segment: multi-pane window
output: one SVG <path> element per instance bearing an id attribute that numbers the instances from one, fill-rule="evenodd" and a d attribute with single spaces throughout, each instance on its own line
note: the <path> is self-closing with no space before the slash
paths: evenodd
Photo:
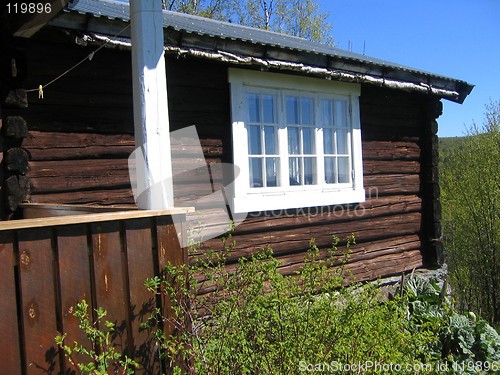
<path id="1" fill-rule="evenodd" d="M 320 111 L 322 118 L 323 148 L 324 152 L 324 176 L 326 184 L 349 183 L 352 169 L 351 165 L 350 150 L 351 150 L 350 139 L 351 133 L 348 114 L 349 102 L 344 99 L 328 99 L 322 98 L 320 101 Z"/>
<path id="2" fill-rule="evenodd" d="M 231 70 L 230 76 L 232 99 L 234 158 L 239 174 L 235 180 L 235 211 L 271 209 L 278 207 L 297 207 L 357 202 L 364 200 L 364 192 L 362 182 L 361 143 L 359 124 L 358 103 L 359 89 L 357 85 L 341 84 L 337 87 L 334 82 L 266 73 Z"/>
<path id="3" fill-rule="evenodd" d="M 251 92 L 246 92 L 246 100 L 248 111 L 247 131 L 248 135 L 249 173 L 249 183 L 251 188 L 264 187 L 273 187 L 280 186 L 278 135 L 278 126 L 276 112 L 276 97 L 270 94 Z"/>

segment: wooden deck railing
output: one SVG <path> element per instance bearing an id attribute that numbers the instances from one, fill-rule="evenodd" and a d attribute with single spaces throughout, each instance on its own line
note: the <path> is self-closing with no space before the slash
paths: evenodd
<path id="1" fill-rule="evenodd" d="M 110 213 L 20 220 L 0 223 L 0 287 L 2 291 L 0 299 L 0 373 L 12 375 L 21 374 L 47 374 L 70 373 L 72 368 L 55 344 L 54 337 L 60 333 L 67 333 L 67 342 L 79 341 L 84 344 L 86 339 L 80 330 L 72 309 L 80 300 L 85 299 L 92 308 L 103 307 L 109 312 L 105 319 L 116 323 L 117 329 L 114 343 L 120 351 L 127 353 L 141 363 L 141 369 L 138 373 L 148 374 L 158 373 L 159 362 L 155 360 L 154 345 L 149 345 L 151 338 L 140 327 L 146 316 L 156 305 L 156 299 L 144 287 L 145 279 L 156 274 L 167 261 L 178 264 L 188 261 L 186 251 L 180 247 L 173 219 L 183 219 L 188 209 L 174 209 L 165 211 L 127 211 Z"/>

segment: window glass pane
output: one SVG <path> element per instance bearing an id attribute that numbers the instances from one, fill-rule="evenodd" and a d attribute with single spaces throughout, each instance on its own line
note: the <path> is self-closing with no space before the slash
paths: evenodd
<path id="1" fill-rule="evenodd" d="M 289 173 L 290 185 L 292 186 L 301 185 L 302 183 L 302 160 L 301 158 L 293 157 L 294 158 L 289 158 Z"/>
<path id="2" fill-rule="evenodd" d="M 332 101 L 327 99 L 322 99 L 320 103 L 322 119 L 324 126 L 333 126 L 334 121 L 333 120 Z"/>
<path id="3" fill-rule="evenodd" d="M 350 173 L 349 162 L 349 158 L 347 157 L 338 157 L 338 177 L 339 183 L 346 183 L 350 182 L 349 173 Z"/>
<path id="4" fill-rule="evenodd" d="M 252 125 L 248 127 L 248 144 L 249 154 L 252 155 L 257 155 L 262 154 L 261 135 L 261 126 Z"/>
<path id="5" fill-rule="evenodd" d="M 270 187 L 280 186 L 279 179 L 279 158 L 266 158 L 266 178 L 267 186 Z"/>
<path id="6" fill-rule="evenodd" d="M 304 184 L 307 185 L 312 185 L 317 183 L 316 168 L 316 158 L 314 157 L 306 157 L 308 158 L 304 158 Z"/>
<path id="7" fill-rule="evenodd" d="M 340 129 L 336 131 L 337 145 L 337 154 L 348 154 L 348 134 L 347 129 Z"/>
<path id="8" fill-rule="evenodd" d="M 265 126 L 264 128 L 265 146 L 265 154 L 270 155 L 274 155 L 278 154 L 278 145 L 277 128 L 273 126 Z"/>
<path id="9" fill-rule="evenodd" d="M 250 180 L 249 178 L 250 187 L 262 187 L 263 185 L 262 170 L 262 158 L 250 158 L 249 161 L 249 174 Z"/>
<path id="10" fill-rule="evenodd" d="M 249 122 L 260 122 L 260 102 L 259 95 L 254 93 L 246 93 L 246 99 L 248 107 L 248 116 Z"/>
<path id="11" fill-rule="evenodd" d="M 275 115 L 274 100 L 274 96 L 270 95 L 263 95 L 263 107 L 264 113 L 263 111 L 264 121 L 266 123 L 275 123 Z"/>
<path id="12" fill-rule="evenodd" d="M 298 97 L 292 96 L 287 96 L 286 99 L 286 117 L 287 115 L 286 122 L 288 124 L 299 124 L 299 116 Z"/>
<path id="13" fill-rule="evenodd" d="M 314 110 L 313 99 L 311 98 L 301 98 L 301 124 L 304 125 L 312 125 L 314 122 Z"/>
<path id="14" fill-rule="evenodd" d="M 323 128 L 323 139 L 324 153 L 327 154 L 333 154 L 335 153 L 334 148 L 334 132 L 333 128 Z"/>
<path id="15" fill-rule="evenodd" d="M 335 175 L 336 177 L 335 168 L 335 157 L 325 157 L 324 165 L 325 173 L 325 183 L 330 184 L 336 183 L 336 180 Z"/>
<path id="16" fill-rule="evenodd" d="M 315 153 L 314 140 L 314 128 L 305 127 L 303 129 L 302 127 L 303 141 L 303 153 L 306 154 L 313 154 Z"/>
<path id="17" fill-rule="evenodd" d="M 336 117 L 337 121 L 335 125 L 337 127 L 347 127 L 347 101 L 343 100 L 336 100 L 335 103 L 335 109 Z"/>
<path id="18" fill-rule="evenodd" d="M 300 129 L 297 127 L 288 127 L 288 150 L 289 154 L 300 154 L 301 149 L 300 144 Z"/>

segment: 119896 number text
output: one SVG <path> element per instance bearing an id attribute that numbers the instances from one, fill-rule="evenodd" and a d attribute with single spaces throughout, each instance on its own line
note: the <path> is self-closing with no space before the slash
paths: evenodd
<path id="1" fill-rule="evenodd" d="M 33 14 L 50 13 L 52 9 L 51 3 L 9 3 L 6 5 L 8 14 Z"/>

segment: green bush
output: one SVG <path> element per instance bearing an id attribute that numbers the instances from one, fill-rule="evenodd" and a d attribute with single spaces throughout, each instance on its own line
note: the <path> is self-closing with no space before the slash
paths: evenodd
<path id="1" fill-rule="evenodd" d="M 450 143 L 441 156 L 440 172 L 441 192 L 443 207 L 443 230 L 446 259 L 449 268 L 450 280 L 457 307 L 462 312 L 473 311 L 479 313 L 492 324 L 500 324 L 500 166 L 500 101 L 488 105 L 483 127 L 474 124 L 468 131 L 468 137 L 464 137 L 455 145 Z"/>
<path id="2" fill-rule="evenodd" d="M 225 253 L 215 252 L 198 260 L 197 265 L 190 268 L 167 266 L 162 276 L 147 280 L 146 284 L 149 290 L 169 298 L 173 305 L 174 315 L 166 317 L 153 316 L 150 323 L 170 324 L 178 328 L 177 336 L 165 337 L 162 330 L 157 331 L 165 356 L 172 365 L 177 365 L 179 373 L 215 374 L 295 374 L 315 364 L 352 364 L 370 361 L 381 364 L 400 363 L 417 363 L 430 358 L 426 350 L 439 340 L 437 333 L 409 329 L 406 305 L 399 299 L 388 301 L 384 299 L 376 285 L 346 285 L 347 270 L 345 266 L 354 238 L 349 238 L 343 252 L 337 247 L 338 239 L 334 239 L 332 248 L 322 252 L 312 243 L 301 271 L 292 276 L 283 277 L 280 273 L 280 263 L 273 257 L 270 249 L 264 250 L 248 259 L 241 259 L 236 267 L 224 267 Z M 375 372 L 386 373 L 385 369 Z"/>
<path id="3" fill-rule="evenodd" d="M 61 348 L 71 364 L 77 368 L 79 374 L 100 375 L 107 375 L 109 370 L 122 375 L 130 374 L 134 374 L 135 370 L 139 365 L 135 361 L 119 352 L 115 348 L 112 342 L 112 334 L 115 330 L 115 325 L 111 322 L 103 320 L 107 313 L 103 308 L 94 309 L 97 315 L 97 320 L 93 322 L 88 311 L 89 306 L 85 300 L 83 300 L 75 306 L 73 315 L 79 319 L 79 328 L 85 333 L 90 345 L 83 345 L 82 343 L 74 342 L 70 346 L 65 344 L 67 334 L 56 336 L 55 340 L 57 345 Z"/>

